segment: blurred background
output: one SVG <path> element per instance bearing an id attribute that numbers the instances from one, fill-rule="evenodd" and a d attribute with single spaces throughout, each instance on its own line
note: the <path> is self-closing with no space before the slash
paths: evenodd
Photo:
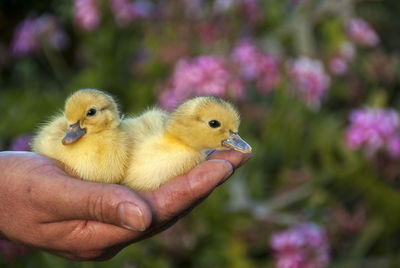
<path id="1" fill-rule="evenodd" d="M 253 146 L 253 158 L 193 212 L 168 230 L 148 240 L 129 246 L 110 261 L 100 263 L 68 261 L 43 252 L 0 241 L 0 266 L 17 267 L 277 267 L 281 268 L 322 267 L 400 267 L 400 186 L 399 179 L 400 137 L 399 133 L 400 83 L 400 19 L 400 2 L 395 0 L 186 0 L 164 1 L 128 0 L 83 0 L 67 1 L 1 0 L 0 9 L 0 150 L 29 150 L 29 141 L 37 126 L 62 108 L 66 97 L 79 88 L 96 88 L 108 91 L 117 97 L 125 114 L 134 115 L 155 104 L 169 110 L 185 99 L 199 95 L 218 95 L 238 105 L 242 115 L 240 134 Z"/>

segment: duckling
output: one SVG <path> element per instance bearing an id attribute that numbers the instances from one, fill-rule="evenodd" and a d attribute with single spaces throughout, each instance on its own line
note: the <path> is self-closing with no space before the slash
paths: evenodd
<path id="1" fill-rule="evenodd" d="M 129 120 L 131 137 L 133 145 L 126 175 L 120 183 L 138 191 L 147 191 L 156 189 L 169 180 L 185 173 L 206 159 L 206 150 L 213 149 L 224 149 L 231 148 L 246 153 L 251 152 L 251 147 L 237 134 L 240 121 L 239 113 L 231 104 L 219 98 L 206 96 L 208 97 L 196 97 L 185 102 L 170 114 L 158 109 L 149 110 L 137 118 Z"/>
<path id="2" fill-rule="evenodd" d="M 118 183 L 124 175 L 129 155 L 128 150 L 130 147 L 130 139 L 125 125 L 120 117 L 118 107 L 113 97 L 104 92 L 94 89 L 81 89 L 72 94 L 66 101 L 63 113 L 54 117 L 38 131 L 32 142 L 31 146 L 33 151 L 57 160 L 63 164 L 67 170 L 77 177 L 87 181 L 91 181 L 105 183 Z"/>

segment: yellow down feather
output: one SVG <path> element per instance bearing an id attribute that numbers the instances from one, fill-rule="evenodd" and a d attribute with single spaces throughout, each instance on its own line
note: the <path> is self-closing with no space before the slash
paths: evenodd
<path id="1" fill-rule="evenodd" d="M 233 133 L 237 133 L 240 122 L 239 112 L 230 104 L 216 97 L 198 97 L 185 102 L 170 114 L 157 108 L 148 111 L 136 118 L 126 119 L 132 141 L 132 145 L 127 172 L 121 183 L 138 191 L 144 191 L 156 189 L 166 182 L 175 177 L 184 174 L 201 162 L 205 160 L 205 150 L 212 149 L 226 149 L 224 142 L 230 138 Z M 247 147 L 243 150 L 252 150 L 243 140 Z"/>
<path id="2" fill-rule="evenodd" d="M 66 100 L 64 112 L 54 117 L 40 128 L 33 140 L 31 146 L 33 151 L 57 160 L 63 164 L 73 175 L 84 180 L 105 183 L 119 183 L 125 173 L 129 155 L 128 151 L 131 146 L 129 136 L 124 122 L 120 119 L 118 107 L 114 99 L 110 96 L 101 91 L 94 89 L 83 89 L 74 93 Z"/>

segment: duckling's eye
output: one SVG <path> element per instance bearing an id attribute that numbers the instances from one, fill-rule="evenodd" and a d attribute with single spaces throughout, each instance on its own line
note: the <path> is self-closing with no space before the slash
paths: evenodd
<path id="1" fill-rule="evenodd" d="M 210 127 L 215 128 L 217 128 L 221 126 L 220 122 L 216 120 L 210 120 L 212 121 L 208 121 L 210 122 L 208 123 Z"/>
<path id="2" fill-rule="evenodd" d="M 91 116 L 95 115 L 97 111 L 95 110 L 97 109 L 92 108 L 88 110 L 87 115 L 87 116 Z"/>

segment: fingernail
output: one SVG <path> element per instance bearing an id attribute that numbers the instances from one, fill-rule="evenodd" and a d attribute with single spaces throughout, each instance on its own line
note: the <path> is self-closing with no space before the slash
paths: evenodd
<path id="1" fill-rule="evenodd" d="M 143 231 L 147 228 L 146 227 L 144 223 L 143 214 L 140 208 L 134 204 L 130 203 L 123 203 L 119 205 L 119 215 L 121 223 L 121 224 L 124 228 L 135 231 Z"/>
<path id="2" fill-rule="evenodd" d="M 224 163 L 225 169 L 225 175 L 222 180 L 221 180 L 219 184 L 223 183 L 224 182 L 231 176 L 233 172 L 233 168 L 232 164 L 228 161 L 220 159 L 214 159 L 212 160 L 208 160 L 208 161 Z"/>

